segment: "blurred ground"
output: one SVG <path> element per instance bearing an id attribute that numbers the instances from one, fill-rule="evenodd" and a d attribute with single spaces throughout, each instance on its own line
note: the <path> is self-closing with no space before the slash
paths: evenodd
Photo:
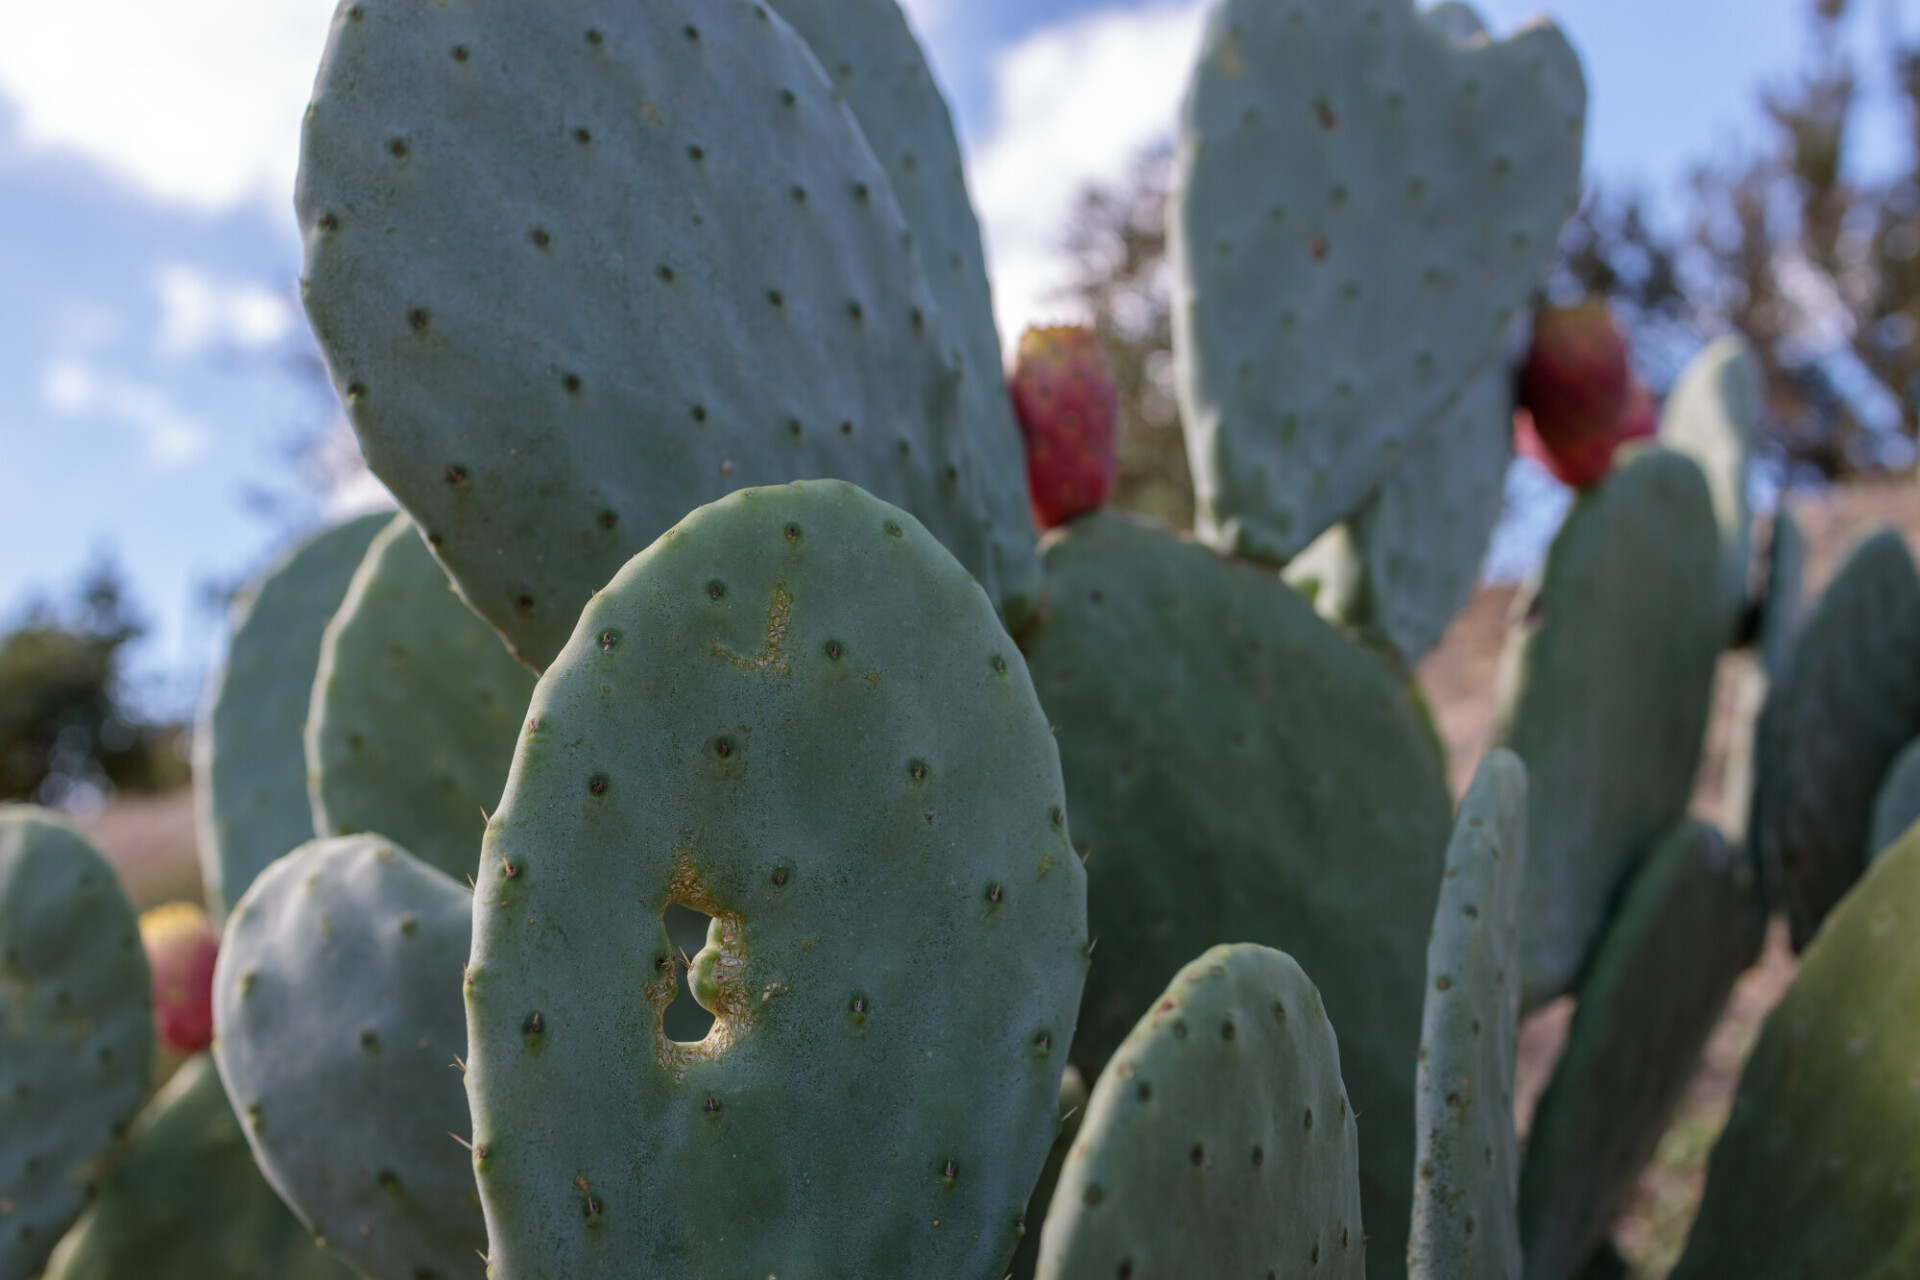
<path id="1" fill-rule="evenodd" d="M 1791 980 L 1794 964 L 1777 921 L 1762 962 L 1743 977 L 1711 1042 L 1697 1077 L 1615 1232 L 1615 1242 L 1641 1280 L 1662 1280 L 1677 1258 L 1698 1202 L 1707 1154 L 1725 1121 L 1736 1080 L 1764 1019 Z M 1492 737 L 1493 686 L 1514 588 L 1485 589 L 1453 625 L 1443 645 L 1422 663 L 1418 675 L 1448 749 L 1450 775 L 1457 793 L 1463 790 Z M 166 796 L 129 798 L 110 806 L 85 828 L 119 869 L 131 895 L 143 909 L 163 901 L 201 896 L 190 795 L 183 791 Z M 1846 548 L 1865 533 L 1886 524 L 1897 526 L 1920 556 L 1920 499 L 1911 481 L 1862 483 L 1789 502 L 1809 541 L 1808 599 L 1824 588 Z M 1734 654 L 1723 661 L 1694 807 L 1703 818 L 1729 825 L 1721 800 L 1728 748 L 1745 734 L 1737 696 L 1747 659 Z M 1572 1012 L 1572 1000 L 1562 999 L 1536 1013 L 1523 1028 L 1516 1105 L 1524 1128 L 1560 1050 Z"/>

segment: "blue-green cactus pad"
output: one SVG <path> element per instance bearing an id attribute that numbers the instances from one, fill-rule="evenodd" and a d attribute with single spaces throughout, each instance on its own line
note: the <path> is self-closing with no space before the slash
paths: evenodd
<path id="1" fill-rule="evenodd" d="M 1763 939 L 1764 916 L 1750 867 L 1713 828 L 1689 818 L 1665 837 L 1633 877 L 1581 988 L 1569 1038 L 1534 1116 L 1520 1182 L 1520 1219 L 1527 1278 L 1555 1280 L 1578 1274 L 1604 1246 L 1611 1227 L 1668 1125 L 1739 975 L 1756 959 Z"/>
<path id="2" fill-rule="evenodd" d="M 144 1097 L 154 1045 L 151 980 L 135 914 L 111 866 L 69 823 L 43 809 L 11 805 L 0 807 L 0 1280 L 19 1280 L 35 1274 L 85 1203 Z"/>
<path id="3" fill-rule="evenodd" d="M 319 1240 L 373 1280 L 482 1278 L 486 1235 L 470 1160 L 461 1146 L 470 1124 L 458 1063 L 466 1053 L 466 1022 L 459 984 L 471 937 L 471 890 L 377 836 L 362 835 L 311 841 L 266 869 L 235 908 L 227 926 L 214 980 L 215 1058 L 264 1174 Z"/>
<path id="4" fill-rule="evenodd" d="M 1168 245 L 1175 272 L 1173 317 L 1178 387 L 1195 483 L 1200 536 L 1234 553 L 1283 562 L 1361 504 L 1424 431 L 1434 427 L 1488 362 L 1551 257 L 1559 229 L 1577 202 L 1587 96 L 1578 59 L 1558 29 L 1540 22 L 1503 41 L 1465 35 L 1452 20 L 1423 21 L 1411 1 L 1223 0 L 1212 13 L 1182 118 Z"/>
<path id="5" fill-rule="evenodd" d="M 1798 1280 L 1810 1276 L 1898 1280 L 1920 1274 L 1920 1032 L 1914 1013 L 1920 1006 L 1920 832 L 1883 854 L 1823 923 L 1782 1002 L 1770 1013 L 1740 1080 L 1728 1123 L 1711 1154 L 1703 1201 L 1674 1280 Z"/>
<path id="6" fill-rule="evenodd" d="M 593 0 L 435 4 L 363 0 L 338 11 L 306 124 L 297 204 L 306 245 L 307 308 L 370 465 L 415 517 L 465 597 L 536 670 L 554 659 L 590 595 L 691 506 L 747 485 L 826 475 L 854 480 L 913 511 L 998 597 L 992 513 L 1012 508 L 1000 497 L 988 505 L 964 414 L 964 381 L 998 370 L 962 371 L 886 174 L 803 40 L 755 0 L 672 0 L 610 8 Z"/>
<path id="7" fill-rule="evenodd" d="M 325 836 L 378 831 L 438 869 L 464 882 L 476 871 L 486 816 L 499 801 L 535 679 L 502 645 L 497 635 L 458 598 L 408 517 L 401 515 L 373 541 L 324 637 L 304 736 L 314 831 Z"/>
<path id="8" fill-rule="evenodd" d="M 1870 859 L 1899 841 L 1920 817 L 1920 738 L 1901 751 L 1887 771 L 1876 796 L 1869 848 Z"/>
<path id="9" fill-rule="evenodd" d="M 1058 737 L 1077 843 L 1087 854 L 1090 927 L 1098 940 L 1074 1055 L 1089 1075 L 1098 1070 L 1178 967 L 1223 938 L 1282 947 L 1315 974 L 1340 1037 L 1344 1078 L 1361 1115 L 1361 1184 L 1375 1276 L 1402 1269 L 1413 1178 L 1414 1062 L 1421 1026 L 1426 949 L 1453 814 L 1440 759 L 1389 661 L 1344 639 L 1274 573 L 1228 560 L 1145 522 L 1102 513 L 1075 521 L 1046 549 L 1050 602 L 1044 622 L 1027 635 L 1028 665 Z"/>
<path id="10" fill-rule="evenodd" d="M 1469 603 L 1502 509 L 1504 482 L 1513 456 L 1511 375 L 1502 364 L 1480 375 L 1434 429 L 1421 436 L 1358 512 L 1326 533 L 1287 567 L 1289 581 L 1317 578 L 1316 608 L 1331 620 L 1387 642 L 1411 666 L 1439 643 L 1452 619 Z"/>
<path id="11" fill-rule="evenodd" d="M 1720 546 L 1709 489 L 1692 459 L 1657 449 L 1638 454 L 1577 500 L 1550 549 L 1542 578 L 1521 606 L 1501 657 L 1495 737 L 1526 761 L 1530 779 L 1530 854 L 1523 906 L 1523 1009 L 1531 1009 L 1572 988 L 1603 932 L 1616 895 L 1633 867 L 1687 811 L 1704 739 L 1718 654 L 1726 637 L 1720 584 Z"/>
<path id="12" fill-rule="evenodd" d="M 482 859 L 467 993 L 475 1151 L 495 1276 L 932 1276 L 1000 1280 L 1056 1127 L 1057 1098 L 1086 967 L 1085 876 L 1069 844 L 1057 752 L 1023 666 L 983 592 L 915 519 L 844 482 L 816 481 L 741 492 L 688 515 L 600 591 L 541 685 Z M 694 995 L 719 1016 L 705 1041 L 685 1046 L 664 1036 L 660 1013 L 676 987 L 661 911 L 672 901 L 713 916 L 707 949 L 694 959 Z"/>
<path id="13" fill-rule="evenodd" d="M 1783 504 L 1774 515 L 1769 546 L 1767 590 L 1762 605 L 1760 633 L 1756 649 L 1762 667 L 1771 681 L 1784 679 L 1807 611 L 1804 598 L 1807 546 L 1805 537 L 1790 511 Z"/>
<path id="14" fill-rule="evenodd" d="M 1520 1162 L 1513 1104 L 1519 1001 L 1519 905 L 1527 852 L 1527 777 L 1525 767 L 1513 753 L 1495 747 L 1482 761 L 1459 810 L 1429 944 L 1424 1017 L 1417 1073 L 1417 1147 L 1408 1273 L 1415 1280 L 1521 1280 L 1521 1252 L 1516 1208 Z"/>
<path id="15" fill-rule="evenodd" d="M 105 1180 L 100 1194 L 59 1247 L 49 1265 L 46 1280 L 358 1280 L 355 1272 L 323 1251 L 260 1175 L 211 1058 L 203 1053 L 189 1060 L 140 1114 L 132 1153 Z"/>
<path id="16" fill-rule="evenodd" d="M 1042 1280 L 1108 1280 L 1112 1277 L 1320 1276 L 1359 1280 L 1366 1275 L 1355 1117 L 1342 1081 L 1340 1050 L 1319 993 L 1294 959 L 1269 947 L 1243 944 L 1212 948 L 1181 969 L 1121 1045 L 1094 1088 L 1085 1122 L 1071 1147 L 1045 1223 L 1037 1275 Z"/>
<path id="17" fill-rule="evenodd" d="M 1867 862 L 1875 795 L 1898 752 L 1920 734 L 1920 575 L 1900 535 L 1888 529 L 1868 537 L 1851 551 L 1803 626 L 1784 675 L 1773 685 L 1762 717 L 1751 830 L 1770 902 L 1787 913 L 1795 948 L 1806 946 L 1828 910 L 1853 886 Z"/>
<path id="18" fill-rule="evenodd" d="M 209 909 L 218 919 L 264 867 L 314 835 L 302 739 L 324 633 L 370 543 L 391 516 L 372 513 L 331 528 L 296 547 L 250 586 L 235 620 L 225 665 L 211 682 L 194 733 L 194 775 L 201 868 Z"/>
<path id="19" fill-rule="evenodd" d="M 896 0 L 775 0 L 775 9 L 805 39 L 852 112 L 887 175 L 913 237 L 929 289 L 946 318 L 966 372 L 962 403 L 970 439 L 976 443 L 983 503 L 993 512 L 993 566 L 1005 613 L 1016 626 L 1031 612 L 1039 588 L 1039 566 L 1028 504 L 1025 453 L 1001 372 L 1002 354 L 979 227 L 967 189 L 963 158 L 948 108 L 922 50 Z"/>
<path id="20" fill-rule="evenodd" d="M 1737 634 L 1749 606 L 1752 556 L 1750 489 L 1753 454 L 1762 433 L 1762 376 L 1757 356 L 1747 341 L 1736 335 L 1718 339 L 1695 357 L 1683 372 L 1664 403 L 1658 434 L 1661 445 L 1694 458 L 1708 480 L 1720 533 L 1722 552 L 1722 584 L 1729 642 Z"/>

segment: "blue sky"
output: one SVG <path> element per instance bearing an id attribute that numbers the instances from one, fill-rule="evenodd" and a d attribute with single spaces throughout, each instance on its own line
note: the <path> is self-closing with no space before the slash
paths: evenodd
<path id="1" fill-rule="evenodd" d="M 369 501 L 368 491 L 304 498 L 288 452 L 303 431 L 324 430 L 335 412 L 304 370 L 313 353 L 295 297 L 300 258 L 290 199 L 299 117 L 333 6 L 329 0 L 60 0 L 0 0 L 0 296 L 0 620 L 15 616 L 34 595 L 60 592 L 102 551 L 119 558 L 155 631 L 139 656 L 161 703 L 184 706 L 220 632 L 199 602 L 203 583 L 229 581 L 259 563 L 302 522 Z M 1116 176 L 1136 151 L 1168 131 L 1206 9 L 1203 0 L 909 0 L 908 7 L 955 106 L 990 247 L 1003 328 L 1052 317 L 1060 220 L 1082 182 Z M 1585 57 L 1593 97 L 1589 146 L 1592 173 L 1668 193 L 1692 162 L 1758 141 L 1755 89 L 1794 65 L 1805 29 L 1806 0 L 1483 0 L 1480 7 L 1499 32 L 1544 7 L 1569 32 Z M 1854 159 L 1864 171 L 1885 166 L 1904 146 L 1897 118 L 1882 109 Z M 1920 0 L 1856 3 L 1855 33 L 1865 42 L 1888 20 L 1905 26 Z M 1877 77 L 1868 88 L 1885 103 L 1891 90 Z"/>

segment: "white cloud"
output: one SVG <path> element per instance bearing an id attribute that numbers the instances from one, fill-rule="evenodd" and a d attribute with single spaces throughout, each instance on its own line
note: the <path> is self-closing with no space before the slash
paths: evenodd
<path id="1" fill-rule="evenodd" d="M 150 460 L 162 469 L 174 468 L 203 454 L 212 439 L 208 424 L 176 407 L 162 389 L 95 369 L 78 360 L 64 359 L 50 365 L 43 375 L 41 391 L 44 404 L 65 416 L 87 415 L 113 420 L 136 429 L 143 437 Z"/>
<path id="2" fill-rule="evenodd" d="M 1208 0 L 1179 0 L 1131 10 L 1099 12 L 1042 29 L 999 54 L 994 67 L 995 93 L 992 132 L 973 160 L 971 179 L 987 241 L 1001 333 L 1010 350 L 1027 324 L 1075 317 L 1052 295 L 1065 280 L 1062 240 L 1076 195 L 1090 182 L 1117 182 L 1143 148 L 1172 136 L 1181 99 L 1199 49 Z"/>
<path id="3" fill-rule="evenodd" d="M 156 271 L 154 285 L 162 309 L 157 344 L 161 355 L 176 358 L 194 355 L 216 345 L 255 351 L 285 338 L 295 325 L 292 305 L 277 293 L 253 281 L 219 281 L 196 268 L 182 264 L 171 264 Z"/>
<path id="4" fill-rule="evenodd" d="M 19 108 L 21 130 L 28 144 L 78 150 L 156 197 L 214 211 L 263 197 L 278 211 L 290 208 L 299 128 L 334 6 L 333 0 L 194 0 L 182 5 L 145 0 L 0 0 L 0 91 Z"/>

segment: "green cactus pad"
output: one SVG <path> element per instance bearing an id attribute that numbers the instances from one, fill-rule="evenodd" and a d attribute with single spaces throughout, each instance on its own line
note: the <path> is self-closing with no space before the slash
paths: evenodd
<path id="1" fill-rule="evenodd" d="M 1093 1090 L 1085 1123 L 1068 1156 L 1043 1230 L 1039 1280 L 1107 1280 L 1111 1277 L 1262 1276 L 1364 1277 L 1367 1241 L 1362 1229 L 1355 1116 L 1342 1083 L 1340 1050 L 1319 993 L 1294 959 L 1261 945 L 1214 946 L 1180 971 L 1121 1045 Z"/>
<path id="2" fill-rule="evenodd" d="M 1683 456 L 1653 449 L 1636 455 L 1576 501 L 1549 553 L 1542 578 L 1522 605 L 1501 657 L 1495 738 L 1526 761 L 1530 779 L 1530 857 L 1523 905 L 1523 1011 L 1571 990 L 1602 934 L 1616 894 L 1633 867 L 1687 811 L 1704 739 L 1717 660 L 1726 632 L 1720 592 L 1720 543 L 1709 491 L 1697 465 Z"/>
<path id="3" fill-rule="evenodd" d="M 1729 643 L 1738 634 L 1750 605 L 1749 580 L 1752 568 L 1750 486 L 1753 453 L 1762 431 L 1762 380 L 1758 360 L 1751 346 L 1740 336 L 1727 336 L 1712 343 L 1687 366 L 1665 402 L 1659 428 L 1660 444 L 1694 459 L 1708 481 L 1720 534 L 1723 585 Z"/>
<path id="4" fill-rule="evenodd" d="M 111 866 L 70 824 L 47 811 L 27 806 L 0 806 L 0 1280 L 19 1280 L 35 1274 L 83 1206 L 144 1096 L 155 1042 L 150 976 L 135 914 Z"/>
<path id="5" fill-rule="evenodd" d="M 1807 551 L 1806 538 L 1789 510 L 1782 506 L 1775 512 L 1769 546 L 1767 592 L 1762 604 L 1760 636 L 1756 649 L 1763 671 L 1775 682 L 1784 679 L 1805 617 L 1804 586 Z"/>
<path id="6" fill-rule="evenodd" d="M 1076 1067 L 1068 1066 L 1063 1074 L 1058 1131 L 1040 1176 L 1029 1199 L 1019 1244 L 1007 1269 L 1005 1280 L 1033 1280 L 1038 1264 L 1043 1224 L 1066 1159 L 1084 1121 L 1089 1094 L 1084 1078 Z"/>
<path id="7" fill-rule="evenodd" d="M 1663 839 L 1631 881 L 1582 986 L 1568 1041 L 1535 1114 L 1520 1182 L 1520 1223 L 1527 1278 L 1557 1280 L 1579 1274 L 1605 1243 L 1610 1227 L 1671 1120 L 1738 977 L 1758 957 L 1765 922 L 1750 868 L 1712 827 L 1687 819 Z"/>
<path id="8" fill-rule="evenodd" d="M 1762 720 L 1751 830 L 1770 902 L 1786 911 L 1796 949 L 1807 945 L 1825 914 L 1857 881 L 1868 859 L 1875 794 L 1897 754 L 1920 733 L 1920 576 L 1900 535 L 1888 529 L 1854 547 L 1804 624 L 1783 677 L 1771 689 Z"/>
<path id="9" fill-rule="evenodd" d="M 1901 751 L 1887 771 L 1876 796 L 1869 848 L 1870 860 L 1899 841 L 1920 817 L 1920 738 Z"/>
<path id="10" fill-rule="evenodd" d="M 1025 454 L 1002 374 L 1002 353 L 978 223 L 968 194 L 962 154 L 948 106 L 896 0 L 774 0 L 777 11 L 805 39 L 847 103 L 887 175 L 913 237 L 930 292 L 946 318 L 966 372 L 962 404 L 970 439 L 976 444 L 983 501 L 993 509 L 993 563 L 1004 614 L 1015 628 L 1030 615 L 1039 591 L 1039 565 L 1028 503 Z"/>
<path id="11" fill-rule="evenodd" d="M 1288 566 L 1288 580 L 1319 579 L 1316 607 L 1331 621 L 1385 641 L 1411 666 L 1438 644 L 1451 621 L 1470 600 L 1503 506 L 1503 485 L 1513 454 L 1511 376 L 1502 364 L 1475 379 L 1464 396 L 1433 430 L 1423 434 L 1356 515 L 1331 529 Z"/>
<path id="12" fill-rule="evenodd" d="M 486 817 L 501 795 L 535 679 L 502 645 L 497 635 L 456 596 L 408 517 L 401 515 L 374 540 L 324 638 L 304 736 L 314 830 L 326 836 L 378 831 L 463 883 L 476 871 Z"/>
<path id="13" fill-rule="evenodd" d="M 465 597 L 536 670 L 557 654 L 590 594 L 690 507 L 744 486 L 826 474 L 854 480 L 912 510 L 997 596 L 992 512 L 964 421 L 965 379 L 886 174 L 803 41 L 754 0 L 684 0 L 611 8 L 587 0 L 439 5 L 373 0 L 339 9 L 306 122 L 298 202 L 306 246 L 307 308 L 370 465 L 414 516 Z"/>
<path id="14" fill-rule="evenodd" d="M 209 909 L 217 920 L 242 895 L 259 870 L 314 835 L 302 739 L 325 627 L 337 609 L 371 541 L 391 517 L 385 513 L 363 516 L 330 529 L 297 546 L 251 586 L 234 623 L 226 663 L 210 684 L 194 734 L 194 776 L 201 868 Z"/>
<path id="15" fill-rule="evenodd" d="M 460 1145 L 471 1125 L 458 1066 L 468 1043 L 459 980 L 472 935 L 471 893 L 468 888 L 374 835 L 315 840 L 268 867 L 233 910 L 214 977 L 215 1058 L 261 1168 L 289 1206 L 332 1251 L 375 1280 L 481 1278 L 487 1239 L 470 1160 Z"/>
<path id="16" fill-rule="evenodd" d="M 1673 1280 L 1797 1280 L 1809 1276 L 1895 1280 L 1920 1274 L 1920 1029 L 1913 1013 L 1920 1004 L 1920 832 L 1883 854 L 1822 925 L 1784 998 L 1768 1018 L 1741 1078 L 1726 1128 L 1712 1152 L 1701 1209 Z"/>
<path id="17" fill-rule="evenodd" d="M 109 1175 L 98 1198 L 61 1243 L 49 1265 L 46 1280 L 322 1280 L 358 1280 L 353 1271 L 321 1250 L 260 1175 L 209 1055 L 191 1058 L 140 1115 L 132 1155 Z"/>
<path id="18" fill-rule="evenodd" d="M 1489 360 L 1546 264 L 1578 194 L 1587 95 L 1578 58 L 1555 27 L 1534 24 L 1507 40 L 1458 39 L 1454 20 L 1422 21 L 1410 0 L 1359 5 L 1343 0 L 1224 0 L 1213 12 L 1183 114 L 1169 227 L 1177 382 L 1194 474 L 1200 535 L 1223 550 L 1283 562 L 1364 501 L 1425 430 L 1435 427 Z"/>
<path id="19" fill-rule="evenodd" d="M 1098 941 L 1073 1053 L 1085 1072 L 1094 1074 L 1180 964 L 1225 937 L 1283 947 L 1314 973 L 1341 1038 L 1344 1078 L 1361 1115 L 1362 1192 L 1376 1277 L 1402 1269 L 1413 1177 L 1414 1064 L 1421 1024 L 1426 952 L 1453 812 L 1440 761 L 1390 662 L 1344 639 L 1271 571 L 1232 562 L 1147 523 L 1099 513 L 1073 522 L 1046 550 L 1050 602 L 1045 621 L 1026 636 L 1029 669 L 1058 738 L 1078 847 L 1088 853 L 1090 927 Z"/>
<path id="20" fill-rule="evenodd" d="M 1521 1280 L 1521 1253 L 1516 1211 L 1519 1159 L 1513 1101 L 1519 995 L 1519 905 L 1527 853 L 1527 773 L 1518 756 L 1496 747 L 1482 761 L 1457 817 L 1428 950 L 1428 981 L 1417 1073 L 1417 1147 L 1408 1273 L 1415 1280 Z"/>
<path id="21" fill-rule="evenodd" d="M 568 647 L 543 678 L 482 858 L 467 997 L 471 1048 L 467 1080 L 494 1273 L 500 1277 L 932 1275 L 999 1280 L 1055 1130 L 1058 1093 L 1086 967 L 1085 876 L 1069 844 L 1056 748 L 1025 671 L 983 592 L 915 519 L 841 481 L 746 490 L 688 515 L 594 597 Z M 678 1045 L 663 1035 L 660 1011 L 676 988 L 661 912 L 672 901 L 713 916 L 707 951 L 694 959 L 694 992 L 720 1014 L 704 1042 Z"/>

